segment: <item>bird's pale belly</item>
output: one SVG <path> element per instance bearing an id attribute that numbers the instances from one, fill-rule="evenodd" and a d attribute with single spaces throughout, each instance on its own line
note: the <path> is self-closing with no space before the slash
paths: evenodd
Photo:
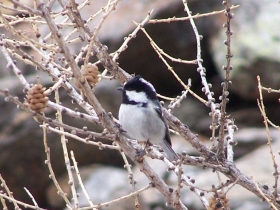
<path id="1" fill-rule="evenodd" d="M 120 113 L 123 112 L 127 114 L 120 114 L 121 117 L 119 119 L 121 124 L 123 128 L 131 138 L 135 139 L 139 141 L 145 141 L 150 140 L 151 143 L 156 143 L 162 141 L 165 135 L 165 127 L 164 123 L 160 120 L 159 119 L 157 113 L 153 110 L 152 110 L 145 108 L 140 108 L 132 104 L 129 108 L 121 106 L 120 109 Z"/>

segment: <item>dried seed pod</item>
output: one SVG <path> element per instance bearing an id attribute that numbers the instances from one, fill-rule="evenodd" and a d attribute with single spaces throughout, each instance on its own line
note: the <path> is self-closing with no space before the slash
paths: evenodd
<path id="1" fill-rule="evenodd" d="M 99 80 L 98 75 L 99 73 L 98 68 L 95 64 L 89 63 L 88 64 L 88 65 L 82 67 L 82 71 L 83 75 L 86 79 L 90 86 L 93 87 L 97 84 Z"/>
<path id="2" fill-rule="evenodd" d="M 226 195 L 223 191 L 219 190 L 218 192 L 217 190 L 217 194 L 209 198 L 209 207 L 208 205 L 207 210 L 222 210 L 226 209 L 224 210 L 230 209 L 229 205 L 229 201 L 226 197 Z"/>
<path id="3" fill-rule="evenodd" d="M 27 95 L 25 101 L 30 109 L 34 111 L 39 113 L 43 113 L 44 110 L 47 105 L 48 99 L 48 98 L 44 92 L 47 89 L 40 84 L 36 84 L 32 86 L 30 90 L 27 91 Z"/>
<path id="4" fill-rule="evenodd" d="M 99 80 L 98 75 L 99 73 L 98 68 L 95 64 L 89 63 L 85 66 L 82 66 L 81 68 L 81 72 L 83 76 L 87 81 L 88 83 L 91 87 L 92 88 L 97 84 Z M 80 85 L 76 82 L 76 86 L 80 89 L 81 89 Z"/>

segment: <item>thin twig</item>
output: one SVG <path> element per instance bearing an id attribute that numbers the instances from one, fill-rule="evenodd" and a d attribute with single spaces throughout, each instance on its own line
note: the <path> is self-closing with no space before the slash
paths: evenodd
<path id="1" fill-rule="evenodd" d="M 154 10 L 151 10 L 143 21 L 139 24 L 137 24 L 137 26 L 132 33 L 128 35 L 128 36 L 124 38 L 124 41 L 120 47 L 116 52 L 112 53 L 113 57 L 112 60 L 115 61 L 116 61 L 121 53 L 126 50 L 128 46 L 128 42 L 132 40 L 132 39 L 136 37 L 137 32 L 147 23 L 153 11 Z M 102 77 L 104 78 L 108 71 L 106 68 L 102 73 L 101 76 Z"/>
<path id="2" fill-rule="evenodd" d="M 81 113 L 72 111 L 72 110 L 55 103 L 48 101 L 48 106 L 67 114 L 78 117 L 78 118 L 82 118 L 86 119 L 91 122 L 93 121 L 97 122 L 100 120 L 96 117 L 96 113 L 91 108 L 88 103 L 85 103 L 79 94 L 72 88 L 71 87 L 71 92 L 73 97 L 79 104 L 80 105 L 92 115 L 82 114 Z M 22 73 L 14 63 L 12 59 L 7 51 L 6 47 L 3 45 L 1 48 L 4 55 L 8 63 L 7 66 L 12 68 L 12 69 L 19 80 L 25 89 L 28 90 L 30 89 L 30 85 L 27 81 Z M 70 84 L 65 82 L 65 85 L 69 85 L 68 86 L 70 90 Z M 52 89 L 56 89 L 56 86 L 55 88 Z M 76 100 L 79 99 L 81 100 Z"/>
<path id="3" fill-rule="evenodd" d="M 34 204 L 34 206 L 39 207 L 35 199 L 28 189 L 25 187 L 24 188 L 24 189 L 32 200 L 32 201 Z"/>
<path id="4" fill-rule="evenodd" d="M 238 177 L 232 184 L 230 187 L 228 187 L 227 191 L 224 193 L 226 194 L 236 185 L 239 179 Z"/>
<path id="5" fill-rule="evenodd" d="M 251 177 L 251 179 L 255 185 L 255 187 L 256 187 L 258 191 L 263 197 L 271 207 L 272 208 L 275 210 L 279 210 L 279 208 L 277 208 L 274 204 L 275 201 L 273 201 L 265 195 L 259 187 L 257 183 L 255 181 L 253 177 Z"/>
<path id="6" fill-rule="evenodd" d="M 131 165 L 130 165 L 124 152 L 121 152 L 121 154 L 125 164 L 124 167 L 127 169 L 128 173 L 128 177 L 130 181 L 131 186 L 132 184 L 133 192 L 137 191 L 136 190 L 136 180 L 135 182 L 133 174 L 132 172 Z M 136 194 L 134 197 L 133 195 L 135 203 L 135 207 L 136 209 L 140 209 L 140 205 L 138 199 L 139 194 Z"/>
<path id="7" fill-rule="evenodd" d="M 104 15 L 99 23 L 95 29 L 92 37 L 91 38 L 88 49 L 85 59 L 84 63 L 85 67 L 88 63 L 90 56 L 92 52 L 93 48 L 97 35 L 97 34 L 105 21 L 107 18 L 115 8 L 118 3 L 121 0 L 115 0 L 112 4 L 108 5 Z M 74 2 L 73 0 L 74 4 L 77 4 Z M 73 4 L 72 5 L 73 7 Z"/>
<path id="8" fill-rule="evenodd" d="M 171 60 L 171 61 L 180 63 L 189 64 L 196 64 L 196 60 L 192 61 L 189 61 L 181 59 L 174 58 L 172 57 L 168 54 L 163 51 L 153 40 L 149 35 L 144 28 L 141 28 L 141 29 L 147 37 L 149 39 L 150 43 L 154 49 L 158 54 L 162 56 L 162 55 L 163 55 Z M 167 62 L 162 58 L 164 57 L 161 57 L 161 58 L 166 65 L 168 64 L 166 64 Z M 134 21 L 133 20 L 134 24 L 136 24 L 136 25 L 138 24 Z M 178 79 L 177 80 L 184 86 Z M 169 71 L 171 67 L 172 70 L 172 68 L 171 66 L 169 69 Z"/>
<path id="9" fill-rule="evenodd" d="M 180 176 L 180 180 L 178 177 L 178 180 L 179 181 L 178 185 L 184 184 L 189 187 L 190 187 L 190 190 L 194 192 L 197 195 L 201 202 L 205 207 L 209 205 L 207 199 L 201 194 L 200 189 L 199 189 L 195 186 L 193 181 L 189 176 L 187 177 L 184 173 L 180 165 L 176 167 L 175 166 L 172 161 L 171 163 L 166 157 L 162 158 L 169 168 L 168 169 L 169 171 L 173 171 L 175 172 L 177 176 Z M 177 201 L 172 204 L 176 207 L 181 205 L 181 201 L 180 200 L 177 196 L 176 194 L 178 190 L 178 188 L 175 192 L 175 200 Z M 183 161 L 180 163 L 183 164 L 184 157 L 181 157 L 179 161 Z"/>
<path id="10" fill-rule="evenodd" d="M 175 17 L 164 19 L 153 19 L 148 21 L 148 23 L 154 23 L 152 24 L 159 23 L 167 23 L 180 21 L 184 21 L 188 20 L 193 19 L 204 17 L 206 17 L 219 14 L 223 13 L 227 10 L 223 9 L 225 10 L 215 11 L 203 14 L 197 14 L 192 16 L 186 17 L 179 17 L 181 18 Z M 229 8 L 231 9 L 235 9 L 239 7 L 239 5 L 234 5 Z"/>
<path id="11" fill-rule="evenodd" d="M 78 208 L 78 199 L 77 192 L 76 192 L 74 180 L 72 172 L 72 167 L 70 161 L 70 160 L 66 143 L 66 139 L 64 134 L 61 134 L 60 137 L 61 137 L 61 141 L 64 157 L 64 159 L 66 167 L 68 174 L 69 181 L 68 184 L 70 185 L 72 194 L 72 197 L 74 201 L 74 208 Z M 55 97 L 56 103 L 60 103 L 59 94 L 57 89 L 55 92 Z M 60 111 L 57 111 L 57 117 L 59 122 L 62 123 L 63 123 L 62 119 L 62 115 Z M 59 131 L 64 132 L 64 129 L 61 127 L 58 128 L 61 130 Z"/>
<path id="12" fill-rule="evenodd" d="M 47 124 L 39 126 L 42 127 L 47 128 L 47 130 L 54 132 L 60 135 L 64 135 L 71 138 L 75 139 L 86 144 L 93 145 L 99 147 L 101 149 L 107 149 L 120 150 L 120 148 L 121 147 L 112 145 L 104 144 L 102 142 L 98 142 L 90 141 L 87 139 L 79 137 L 77 135 L 60 130 L 53 128 Z"/>
<path id="13" fill-rule="evenodd" d="M 277 198 L 278 198 L 278 191 L 277 193 L 279 177 L 278 165 L 276 162 L 275 156 L 272 147 L 272 141 L 269 128 L 268 125 L 268 120 L 267 122 L 268 117 L 266 115 L 265 105 L 264 105 L 262 92 L 262 88 L 260 76 L 257 76 L 259 93 L 260 94 L 260 98 L 258 101 L 258 105 L 261 113 L 263 117 L 264 121 L 263 121 L 265 126 L 267 138 L 267 143 L 269 147 L 269 150 L 271 157 L 273 163 L 274 171 L 273 175 L 275 180 L 274 183 L 274 187 L 273 185 L 274 190 L 273 195 L 274 193 L 273 203 L 275 203 Z"/>
<path id="14" fill-rule="evenodd" d="M 8 207 L 7 207 L 5 199 L 1 196 L 3 194 L 4 195 L 6 194 L 4 194 L 1 192 L 0 191 L 0 197 L 1 203 L 3 207 L 3 210 L 8 210 Z"/>
<path id="15" fill-rule="evenodd" d="M 193 19 L 192 18 L 190 18 L 190 22 L 194 32 L 196 38 L 197 48 L 197 54 L 196 59 L 198 67 L 197 71 L 200 73 L 202 85 L 204 86 L 203 89 L 208 100 L 206 103 L 204 99 L 203 102 L 204 104 L 210 107 L 213 114 L 215 116 L 218 118 L 220 115 L 220 111 L 219 111 L 214 103 L 215 99 L 214 100 L 213 95 L 214 93 L 210 91 L 210 86 L 212 85 L 209 85 L 206 79 L 206 73 L 205 75 L 206 70 L 203 66 L 202 63 L 203 61 L 201 55 L 201 37 L 198 32 L 197 28 Z M 187 12 L 189 18 L 190 17 L 191 17 L 191 12 L 189 8 L 186 0 L 183 0 L 184 7 L 186 12 Z"/>
<path id="16" fill-rule="evenodd" d="M 66 203 L 66 206 L 71 209 L 71 204 L 67 197 L 67 194 L 64 192 L 63 191 L 58 182 L 55 175 L 53 170 L 52 168 L 50 154 L 50 148 L 48 147 L 47 140 L 47 131 L 46 127 L 43 126 L 43 139 L 45 151 L 47 157 L 47 161 L 46 159 L 45 164 L 47 164 L 50 174 L 49 176 L 52 180 L 54 184 L 58 191 L 58 195 L 60 195 Z M 43 125 L 45 125 L 45 122 L 43 122 Z"/>
<path id="17" fill-rule="evenodd" d="M 206 105 L 207 103 L 207 102 L 192 91 L 181 79 L 174 70 L 163 57 L 161 53 L 159 52 L 159 48 L 149 35 L 144 28 L 141 28 L 141 29 L 147 37 L 149 40 L 151 45 L 159 56 L 159 57 L 167 67 L 170 72 L 171 70 L 171 72 L 177 80 L 184 88 L 186 90 L 196 98 L 200 101 Z"/>
<path id="18" fill-rule="evenodd" d="M 262 86 L 261 88 L 264 90 L 265 90 L 269 93 L 280 93 L 280 89 L 276 90 L 277 89 L 267 88 Z"/>
<path id="19" fill-rule="evenodd" d="M 115 52 L 113 57 L 113 61 L 116 61 L 121 53 L 127 48 L 129 40 L 130 42 L 131 40 L 131 39 L 136 37 L 136 35 L 141 28 L 143 28 L 144 25 L 148 22 L 150 17 L 153 12 L 153 10 L 152 10 L 150 11 L 149 11 L 146 17 L 141 23 L 137 24 L 137 26 L 132 33 L 127 36 L 122 44 L 119 49 Z"/>
<path id="20" fill-rule="evenodd" d="M 180 199 L 180 196 L 181 188 L 183 188 L 182 181 L 183 168 L 182 165 L 183 159 L 181 156 L 177 167 L 178 168 L 177 177 L 178 175 L 177 181 L 177 185 L 178 185 L 176 190 L 175 191 L 175 198 L 174 200 L 175 206 L 179 203 Z"/>
<path id="21" fill-rule="evenodd" d="M 2 201 L 2 198 L 11 202 L 15 203 L 17 205 L 17 209 L 20 209 L 18 205 L 20 205 L 24 208 L 26 208 L 38 210 L 47 210 L 36 206 L 35 206 L 25 203 L 15 199 L 14 198 L 1 193 L 0 192 L 0 197 Z M 6 209 L 8 210 L 8 208 Z M 4 208 L 3 210 L 5 210 Z"/>
<path id="22" fill-rule="evenodd" d="M 93 210 L 94 209 L 94 210 L 97 208 L 94 208 L 94 205 L 92 202 L 91 198 L 89 196 L 85 187 L 81 178 L 77 163 L 76 158 L 75 160 L 74 152 L 71 150 L 70 152 L 73 164 L 75 169 L 79 184 L 83 192 L 89 203 Z"/>
<path id="23" fill-rule="evenodd" d="M 116 202 L 132 197 L 140 193 L 141 192 L 145 191 L 150 188 L 152 187 L 152 185 L 148 185 L 148 186 L 142 188 L 134 192 L 124 196 L 118 198 L 110 201 L 108 202 L 102 203 L 94 206 L 94 208 L 98 208 L 99 209 L 104 206 L 108 206 Z M 89 210 L 93 208 L 91 207 L 83 207 L 79 208 L 79 210 Z"/>
<path id="24" fill-rule="evenodd" d="M 35 39 L 30 38 L 27 36 L 26 36 L 21 32 L 10 25 L 9 21 L 6 20 L 6 17 L 5 19 L 0 9 L 0 16 L 2 21 L 5 25 L 6 28 L 15 35 L 16 35 L 22 38 L 27 44 L 28 45 L 32 46 L 33 45 L 38 46 L 38 48 L 43 48 L 52 49 L 47 45 L 45 45 L 34 40 Z"/>
<path id="25" fill-rule="evenodd" d="M 12 69 L 14 72 L 14 73 L 17 77 L 24 87 L 25 89 L 29 89 L 30 87 L 29 83 L 28 83 L 24 77 L 24 74 L 23 76 L 21 69 L 20 71 L 16 65 L 15 65 L 8 52 L 5 46 L 3 45 L 1 48 L 4 55 L 7 61 L 8 62 L 7 67 L 12 68 Z"/>
<path id="26" fill-rule="evenodd" d="M 0 193 L 0 196 L 6 199 L 8 198 L 6 197 L 10 198 L 8 200 L 12 201 L 14 205 L 15 209 L 19 209 L 18 202 L 15 198 L 14 200 L 13 194 L 10 190 L 1 174 L 0 175 L 1 186 L 3 186 L 3 187 L 6 191 L 8 195 L 8 196 L 3 195 L 5 194 Z"/>
<path id="27" fill-rule="evenodd" d="M 11 7 L 7 5 L 6 5 L 1 2 L 0 4 L 0 8 L 1 7 L 7 10 L 8 10 L 22 14 L 29 14 L 29 12 L 25 10 L 21 10 L 17 8 Z"/>
<path id="28" fill-rule="evenodd" d="M 168 111 L 170 112 L 175 109 L 175 107 L 181 106 L 180 105 L 181 101 L 185 99 L 187 95 L 188 91 L 189 89 L 190 91 L 191 83 L 191 79 L 188 80 L 188 84 L 187 86 L 189 87 L 188 90 L 183 91 L 181 95 L 181 96 L 176 97 L 174 100 L 172 100 L 168 106 Z"/>
<path id="29" fill-rule="evenodd" d="M 42 120 L 40 121 L 45 121 L 52 125 L 59 126 L 57 127 L 62 127 L 70 131 L 74 131 L 73 130 L 77 133 L 88 135 L 88 136 L 92 136 L 92 138 L 104 138 L 109 140 L 113 140 L 114 136 L 110 134 L 98 133 L 90 131 L 88 131 L 64 124 L 57 121 L 51 118 L 49 118 L 36 112 L 32 110 L 25 104 L 19 101 L 18 97 L 14 97 L 10 95 L 8 90 L 4 90 L 0 89 L 0 93 L 1 93 L 6 96 L 6 101 L 9 101 L 15 103 L 20 108 L 26 111 L 38 119 Z M 74 117 L 72 118 L 86 119 L 87 117 L 84 118 L 84 115 L 87 116 L 83 113 L 76 112 L 74 115 L 75 111 L 69 109 L 70 111 L 69 116 Z M 68 108 L 63 107 L 57 104 L 53 103 L 55 106 L 60 107 L 57 110 L 61 111 L 63 113 L 67 113 Z M 94 118 L 89 117 L 88 121 L 90 122 L 94 122 L 94 119 L 93 121 L 89 120 Z"/>
<path id="30" fill-rule="evenodd" d="M 216 121 L 219 121 L 221 116 L 220 107 L 215 104 L 215 100 L 213 97 L 215 92 L 211 92 L 210 89 L 212 86 L 211 84 L 207 82 L 206 77 L 206 69 L 203 67 L 202 62 L 203 61 L 201 55 L 201 38 L 202 38 L 199 34 L 197 28 L 193 19 L 191 15 L 191 12 L 189 8 L 186 0 L 183 0 L 183 5 L 184 3 L 185 10 L 190 18 L 190 22 L 194 32 L 196 38 L 197 48 L 197 54 L 196 59 L 197 57 L 197 63 L 198 67 L 197 70 L 200 75 L 202 84 L 203 86 L 202 90 L 205 94 L 208 100 L 208 101 L 204 103 L 211 109 L 212 123 L 210 127 L 212 131 L 212 137 L 210 138 L 214 143 L 215 135 L 215 130 L 219 127 L 216 125 Z"/>
<path id="31" fill-rule="evenodd" d="M 226 122 L 226 127 L 228 135 L 226 136 L 227 150 L 227 160 L 233 162 L 234 154 L 233 150 L 233 146 L 237 144 L 237 143 L 234 139 L 234 132 L 237 128 L 236 125 L 234 125 L 232 121 L 228 119 Z"/>
<path id="32" fill-rule="evenodd" d="M 8 0 L 11 1 L 14 5 L 15 7 L 19 7 L 24 9 L 28 11 L 29 14 L 32 14 L 40 16 L 43 14 L 41 12 L 28 6 L 25 4 L 18 2 L 20 1 L 14 0 Z"/>
<path id="33" fill-rule="evenodd" d="M 224 158 L 225 153 L 224 152 L 225 132 L 224 128 L 226 123 L 227 118 L 226 107 L 227 104 L 229 99 L 228 98 L 229 93 L 228 89 L 230 84 L 230 73 L 233 67 L 231 65 L 231 59 L 233 55 L 232 56 L 231 49 L 231 38 L 232 34 L 231 27 L 231 19 L 234 17 L 231 11 L 229 0 L 226 0 L 222 2 L 225 4 L 226 8 L 225 14 L 226 18 L 226 23 L 225 23 L 227 40 L 223 43 L 225 43 L 227 47 L 226 62 L 227 60 L 226 66 L 222 68 L 225 70 L 225 74 L 224 81 L 222 84 L 223 90 L 222 89 L 222 94 L 219 99 L 221 100 L 221 116 L 219 122 L 220 125 L 219 130 L 219 139 L 218 150 L 217 152 L 220 158 Z"/>
<path id="34" fill-rule="evenodd" d="M 51 87 L 45 91 L 44 90 L 44 94 L 49 95 L 54 91 L 58 90 L 64 83 L 66 79 L 66 75 L 62 75 L 56 83 Z"/>

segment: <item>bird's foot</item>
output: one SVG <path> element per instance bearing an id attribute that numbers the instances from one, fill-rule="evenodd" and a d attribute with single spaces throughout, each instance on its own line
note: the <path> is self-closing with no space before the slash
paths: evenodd
<path id="1" fill-rule="evenodd" d="M 146 156 L 146 153 L 145 149 L 142 149 L 136 152 L 136 157 L 135 157 L 138 162 L 143 162 L 144 156 L 145 154 Z"/>

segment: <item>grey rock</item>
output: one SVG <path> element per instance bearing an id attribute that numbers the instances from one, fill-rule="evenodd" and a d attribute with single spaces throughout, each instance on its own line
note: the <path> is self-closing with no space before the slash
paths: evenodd
<path id="1" fill-rule="evenodd" d="M 267 143 L 267 135 L 263 128 L 247 128 L 245 129 L 241 129 L 237 132 L 235 133 L 234 138 L 237 143 L 238 143 L 234 148 L 234 156 L 235 158 L 239 158 L 250 153 L 260 147 Z M 279 133 L 280 132 L 276 129 L 270 129 L 270 134 L 272 139 L 278 139 Z"/>
<path id="2" fill-rule="evenodd" d="M 253 176 L 254 180 L 259 183 L 267 185 L 272 191 L 274 183 L 274 178 L 272 175 L 274 171 L 268 145 L 267 147 L 266 133 L 265 129 L 251 128 L 253 129 L 244 129 L 235 133 L 235 141 L 245 142 L 250 145 L 255 141 L 260 141 L 263 145 L 253 150 L 247 151 L 247 154 L 235 161 L 236 166 L 243 173 L 249 177 Z M 239 210 L 244 209 L 269 210 L 268 204 L 263 202 L 257 197 L 246 189 L 236 184 L 227 194 L 231 208 L 233 210 L 237 209 Z M 210 190 L 213 183 L 216 187 L 219 183 L 219 179 L 216 173 L 214 173 L 209 169 L 201 169 L 197 167 L 189 166 L 184 166 L 183 170 L 186 175 L 195 180 L 195 186 L 204 189 Z M 147 160 L 155 172 L 170 186 L 176 189 L 177 185 L 177 176 L 172 172 L 168 172 L 166 164 L 160 161 L 147 158 Z M 181 190 L 181 201 L 189 207 L 200 210 L 205 209 L 197 195 L 194 194 L 188 187 L 184 186 Z M 141 197 L 146 204 L 150 206 L 152 205 L 162 207 L 163 203 L 165 202 L 163 197 L 158 193 L 156 189 L 151 189 L 142 193 L 141 192 Z M 173 147 L 176 152 L 180 152 L 184 149 L 191 156 L 194 152 L 190 145 L 183 140 L 176 137 L 173 141 Z M 276 163 L 279 163 L 280 159 L 278 152 L 280 145 L 278 131 L 272 128 L 270 132 L 273 143 L 272 145 L 274 153 L 276 157 Z M 138 187 L 143 187 L 149 183 L 148 179 L 135 167 L 133 170 Z M 220 174 L 221 181 L 223 182 L 228 179 L 224 175 Z M 206 199 L 213 195 L 209 193 L 206 193 Z"/>
<path id="3" fill-rule="evenodd" d="M 206 116 L 208 117 L 206 118 L 212 120 L 210 119 L 208 114 L 209 112 L 209 108 L 208 108 L 200 102 L 197 100 L 190 97 L 187 97 L 186 99 L 182 101 L 180 107 L 176 107 L 174 110 L 173 114 L 191 129 L 196 131 L 197 132 L 201 133 L 202 131 L 209 130 L 210 132 L 209 126 L 211 122 L 208 119 L 206 123 L 202 124 L 201 120 Z"/>
<path id="4" fill-rule="evenodd" d="M 253 177 L 256 182 L 264 185 L 265 183 L 269 188 L 271 190 L 273 190 L 272 186 L 273 186 L 275 180 L 273 176 L 274 170 L 271 155 L 269 152 L 269 148 L 264 141 L 263 146 L 259 147 L 259 148 L 247 153 L 248 154 L 234 162 L 238 169 L 244 174 L 249 177 Z M 228 192 L 227 197 L 229 200 L 230 205 L 232 209 L 239 209 L 250 204 L 250 206 L 258 206 L 264 210 L 268 210 L 269 208 L 267 204 L 262 202 L 259 198 L 252 193 L 246 189 L 238 185 L 236 185 Z M 201 188 L 206 189 L 211 189 L 211 185 L 215 184 L 216 187 L 219 183 L 219 180 L 216 173 L 214 173 L 210 170 L 202 170 L 199 172 L 197 171 L 194 177 L 196 181 L 195 185 Z M 277 136 L 272 129 L 272 134 L 273 142 L 272 146 L 276 161 L 276 163 L 279 163 L 280 157 L 278 153 L 280 145 L 280 139 L 278 134 Z M 252 139 L 256 139 L 253 134 L 251 139 L 249 140 L 250 135 L 254 131 L 251 129 L 246 130 L 244 129 L 240 134 L 236 133 L 238 140 L 242 134 L 245 139 L 247 134 L 247 140 L 251 142 Z M 187 192 L 186 196 L 191 196 L 192 200 L 195 201 L 194 205 L 200 208 L 202 204 L 195 197 L 193 193 Z M 255 134 L 261 136 L 265 139 L 266 133 L 265 129 L 259 129 Z M 220 175 L 221 181 L 228 180 L 224 175 Z M 245 209 L 256 209 L 254 208 L 242 208 Z"/>
<path id="5" fill-rule="evenodd" d="M 109 201 L 128 194 L 132 192 L 132 187 L 129 183 L 128 176 L 128 172 L 124 170 L 113 167 L 103 166 L 99 166 L 94 168 L 92 172 L 84 182 L 84 184 L 93 203 L 96 204 Z M 110 205 L 105 209 L 131 209 L 132 206 L 134 206 L 134 202 L 133 198 L 128 198 L 130 199 L 123 200 Z M 76 191 L 80 195 L 78 199 L 80 206 L 88 206 L 89 204 L 82 190 L 80 188 Z"/>
<path id="6" fill-rule="evenodd" d="M 79 168 L 81 178 L 88 194 L 93 204 L 95 205 L 110 201 L 126 195 L 132 192 L 132 187 L 129 183 L 128 176 L 128 171 L 114 167 L 95 164 Z M 65 205 L 63 199 L 59 196 L 57 196 L 57 190 L 53 183 L 47 190 L 47 195 L 48 201 L 52 206 L 52 208 L 61 208 Z M 131 209 L 134 205 L 134 198 L 130 198 L 123 200 L 119 201 L 105 207 L 108 210 L 114 209 L 119 210 L 127 210 Z M 77 190 L 79 207 L 84 207 L 89 206 L 89 202 L 86 197 L 78 182 L 77 177 L 75 173 L 73 173 L 74 177 L 74 183 Z M 65 174 L 59 178 L 59 182 L 62 189 L 70 196 L 67 197 L 72 196 L 70 186 L 68 183 L 68 174 Z"/>
<path id="7" fill-rule="evenodd" d="M 236 0 L 231 3 L 240 5 L 240 7 L 232 12 L 235 14 L 232 20 L 231 30 L 234 32 L 231 41 L 231 52 L 233 56 L 231 63 L 233 70 L 231 73 L 231 79 L 233 83 L 231 87 L 232 90 L 241 97 L 247 100 L 250 99 L 255 99 L 259 96 L 256 76 L 260 75 L 262 82 L 264 86 L 278 89 L 280 77 L 279 71 L 280 61 L 280 48 L 279 50 L 280 38 L 279 31 L 275 26 L 280 23 L 279 3 L 274 1 L 264 0 L 260 0 L 256 1 L 252 0 L 244 1 L 240 0 Z M 221 28 L 220 32 L 212 40 L 211 48 L 217 68 L 221 77 L 223 78 L 226 72 L 221 67 L 226 64 L 226 46 L 222 43 L 226 38 L 225 33 L 225 29 Z M 273 98 L 273 94 L 267 95 Z"/>
<path id="8" fill-rule="evenodd" d="M 94 89 L 94 93 L 99 101 L 102 105 L 105 110 L 112 113 L 114 117 L 118 118 L 118 110 L 121 103 L 122 97 L 121 92 L 116 89 L 118 87 L 123 86 L 116 80 L 101 80 Z"/>
<path id="9" fill-rule="evenodd" d="M 247 201 L 243 202 L 241 206 L 238 207 L 234 210 L 246 210 L 244 209 L 249 210 L 267 210 L 269 209 L 267 205 L 264 203 L 257 203 L 253 201 Z"/>

